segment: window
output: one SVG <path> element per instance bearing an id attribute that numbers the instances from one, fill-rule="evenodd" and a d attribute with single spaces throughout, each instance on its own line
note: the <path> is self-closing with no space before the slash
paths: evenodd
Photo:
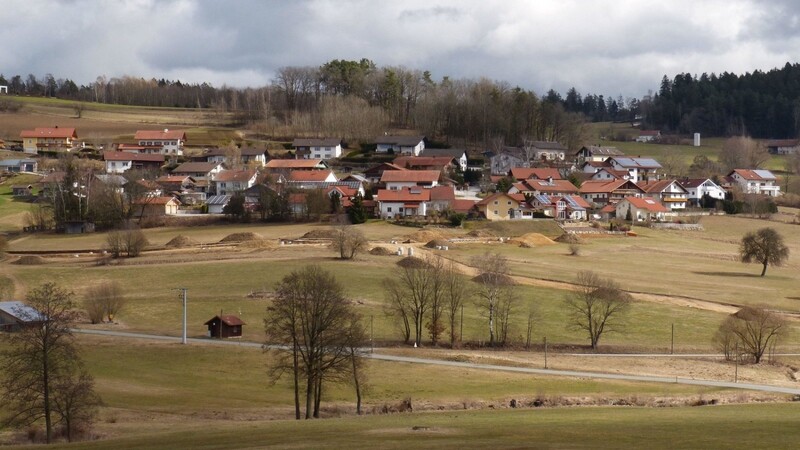
<path id="1" fill-rule="evenodd" d="M 494 205 L 498 205 L 499 203 L 496 199 L 494 202 Z"/>
<path id="2" fill-rule="evenodd" d="M 392 212 L 392 207 L 387 207 L 387 212 Z"/>
<path id="3" fill-rule="evenodd" d="M 496 210 L 493 211 L 494 215 L 498 215 L 498 211 Z"/>
<path id="4" fill-rule="evenodd" d="M 513 203 L 510 201 L 511 200 L 507 201 L 507 205 L 511 205 Z"/>

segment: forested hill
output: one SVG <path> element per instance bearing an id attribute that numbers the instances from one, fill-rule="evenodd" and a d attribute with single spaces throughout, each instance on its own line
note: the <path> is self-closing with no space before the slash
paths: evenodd
<path id="1" fill-rule="evenodd" d="M 740 75 L 725 72 L 719 75 L 705 73 L 698 77 L 687 73 L 677 75 L 673 80 L 663 77 L 659 91 L 649 102 L 643 99 L 641 105 L 646 127 L 651 128 L 686 133 L 698 132 L 708 135 L 748 135 L 759 138 L 796 138 L 800 133 L 800 64 L 787 63 L 783 68 L 771 70 L 767 72 L 757 71 Z"/>

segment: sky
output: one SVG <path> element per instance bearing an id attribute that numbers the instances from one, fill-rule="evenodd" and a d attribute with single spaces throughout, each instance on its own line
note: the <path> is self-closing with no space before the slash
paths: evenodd
<path id="1" fill-rule="evenodd" d="M 318 66 L 334 59 L 370 59 L 380 66 L 397 66 L 430 71 L 435 81 L 448 77 L 501 80 L 542 94 L 551 88 L 563 94 L 573 85 L 579 92 L 636 98 L 658 89 L 663 74 L 672 77 L 679 73 L 742 73 L 779 67 L 800 57 L 800 3 L 792 0 L 657 0 L 297 0 L 4 0 L 0 6 L 0 43 L 0 72 L 6 76 L 51 73 L 58 78 L 70 78 L 78 84 L 89 84 L 102 74 L 109 78 L 125 75 L 240 87 L 268 85 L 282 66 Z"/>

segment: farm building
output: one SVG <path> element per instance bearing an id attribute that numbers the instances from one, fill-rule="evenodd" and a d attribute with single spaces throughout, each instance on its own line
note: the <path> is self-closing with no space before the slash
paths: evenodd
<path id="1" fill-rule="evenodd" d="M 18 331 L 25 327 L 39 325 L 44 321 L 44 316 L 37 310 L 18 301 L 6 301 L 0 303 L 0 331 L 9 332 Z"/>
<path id="2" fill-rule="evenodd" d="M 215 338 L 242 338 L 242 328 L 245 323 L 238 317 L 234 315 L 226 315 L 220 314 L 207 321 L 205 324 L 208 328 L 208 336 Z"/>

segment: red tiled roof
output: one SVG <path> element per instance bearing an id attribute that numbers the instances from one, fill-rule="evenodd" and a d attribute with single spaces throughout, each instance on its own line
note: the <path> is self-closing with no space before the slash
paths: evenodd
<path id="1" fill-rule="evenodd" d="M 558 169 L 552 168 L 533 168 L 515 167 L 510 170 L 510 176 L 516 180 L 539 179 L 546 179 L 549 177 L 555 180 L 563 179 L 562 178 Z"/>
<path id="2" fill-rule="evenodd" d="M 57 127 L 51 128 L 41 127 L 43 128 L 36 128 L 33 130 L 22 130 L 19 137 L 26 138 L 77 138 L 76 129 L 74 128 L 61 128 Z"/>
<path id="3" fill-rule="evenodd" d="M 180 130 L 172 130 L 164 129 L 162 130 L 138 130 L 135 134 L 134 139 L 139 141 L 144 140 L 186 140 L 186 135 L 184 131 Z"/>
<path id="4" fill-rule="evenodd" d="M 178 173 L 205 173 L 209 172 L 213 170 L 221 164 L 217 162 L 187 162 L 182 164 L 175 168 L 172 172 L 173 174 Z"/>
<path id="5" fill-rule="evenodd" d="M 319 159 L 303 159 L 299 160 L 289 159 L 273 159 L 267 163 L 266 167 L 270 169 L 313 169 L 323 162 Z"/>
<path id="6" fill-rule="evenodd" d="M 632 205 L 639 209 L 647 210 L 653 212 L 669 212 L 669 210 L 658 201 L 650 198 L 627 197 L 621 201 L 628 201 Z"/>
<path id="7" fill-rule="evenodd" d="M 493 201 L 498 198 L 503 198 L 501 197 L 509 198 L 519 203 L 525 203 L 525 198 L 524 194 L 516 194 L 500 193 L 498 192 L 487 197 L 477 203 L 477 205 L 485 205 L 489 204 Z"/>
<path id="8" fill-rule="evenodd" d="M 456 199 L 451 202 L 451 209 L 456 212 L 461 213 L 467 213 L 478 203 L 474 200 L 468 199 Z"/>
<path id="9" fill-rule="evenodd" d="M 772 173 L 768 171 L 764 170 L 737 169 L 735 169 L 727 175 L 731 177 L 734 173 L 737 174 L 746 180 L 760 181 L 763 180 L 775 180 L 774 174 L 772 177 L 765 176 L 761 176 L 767 174 L 772 175 Z"/>
<path id="10" fill-rule="evenodd" d="M 610 193 L 620 188 L 628 180 L 613 180 L 609 181 L 597 180 L 588 180 L 583 183 L 579 189 L 579 193 Z"/>
<path id="11" fill-rule="evenodd" d="M 550 181 L 542 180 L 526 180 L 526 184 L 534 191 L 544 193 L 578 193 L 578 188 L 569 181 L 567 180 L 554 180 Z"/>
<path id="12" fill-rule="evenodd" d="M 436 186 L 430 189 L 431 193 L 431 200 L 449 200 L 451 201 L 455 199 L 455 192 L 453 186 Z"/>
<path id="13" fill-rule="evenodd" d="M 425 170 L 413 171 L 415 170 L 397 171 L 389 170 L 383 172 L 381 178 L 380 182 L 434 182 L 439 180 L 440 172 L 433 170 Z"/>
<path id="14" fill-rule="evenodd" d="M 107 151 L 103 153 L 103 159 L 106 161 L 130 161 L 145 162 L 164 163 L 165 159 L 164 155 L 158 154 L 143 154 L 127 152 L 121 152 Z"/>
<path id="15" fill-rule="evenodd" d="M 383 189 L 379 190 L 376 197 L 378 201 L 385 202 L 415 202 L 430 201 L 430 190 L 421 188 L 404 188 L 399 190 L 389 190 Z"/>
<path id="16" fill-rule="evenodd" d="M 312 171 L 304 170 L 293 170 L 289 173 L 288 180 L 290 181 L 294 181 L 317 182 L 326 181 L 328 177 L 332 174 L 332 170 L 316 170 Z"/>

